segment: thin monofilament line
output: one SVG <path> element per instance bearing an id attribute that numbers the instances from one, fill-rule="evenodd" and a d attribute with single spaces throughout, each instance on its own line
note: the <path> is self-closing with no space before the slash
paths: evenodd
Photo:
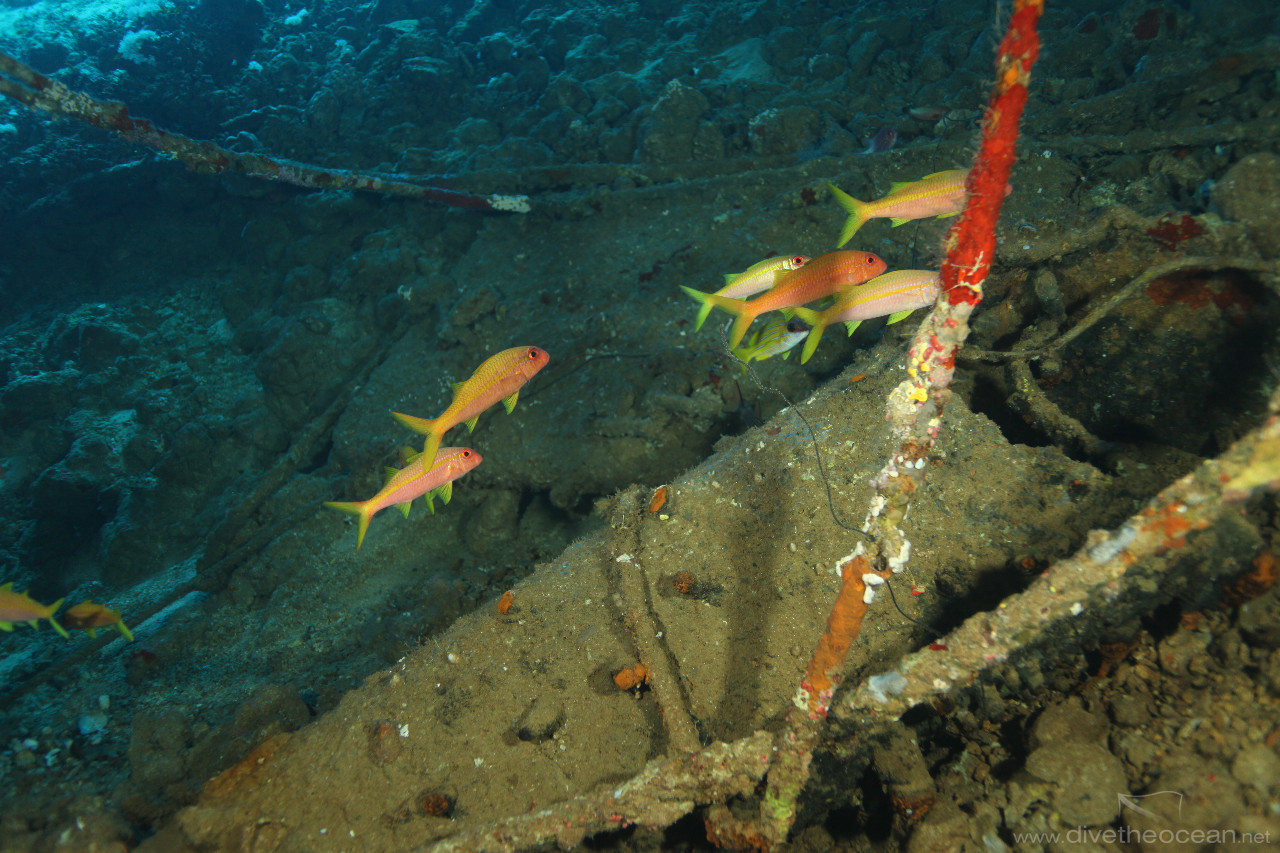
<path id="1" fill-rule="evenodd" d="M 760 390 L 776 393 L 792 409 L 801 420 L 809 432 L 815 455 L 818 471 L 826 492 L 829 512 L 834 522 L 842 528 L 858 534 L 871 543 L 872 539 L 869 533 L 842 520 L 835 509 L 833 492 L 825 470 L 816 431 L 811 423 L 785 393 L 773 386 L 764 383 L 749 362 L 743 362 L 744 367 Z M 906 614 L 897 601 L 896 596 L 891 583 L 886 583 L 893 604 L 903 618 L 920 627 L 934 630 L 932 626 L 922 622 Z M 725 351 L 732 355 L 727 345 L 727 339 L 722 328 L 721 335 Z"/>

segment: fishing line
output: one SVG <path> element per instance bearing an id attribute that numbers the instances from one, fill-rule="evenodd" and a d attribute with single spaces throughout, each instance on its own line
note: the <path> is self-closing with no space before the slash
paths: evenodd
<path id="1" fill-rule="evenodd" d="M 815 454 L 818 470 L 826 491 L 829 512 L 837 525 L 872 541 L 870 535 L 858 527 L 849 524 L 840 518 L 835 508 L 833 492 L 823 464 L 820 448 L 815 429 L 799 408 L 780 389 L 764 383 L 749 362 L 742 362 L 744 368 L 758 387 L 764 391 L 770 391 L 778 395 L 797 415 L 809 431 Z M 740 362 L 732 353 L 724 329 L 721 329 L 721 339 L 725 352 Z"/>
<path id="2" fill-rule="evenodd" d="M 809 431 L 815 454 L 818 470 L 826 491 L 829 512 L 834 522 L 842 528 L 858 534 L 869 542 L 874 541 L 870 534 L 858 527 L 852 526 L 841 519 L 836 511 L 832 489 L 826 473 L 815 429 L 797 405 L 792 402 L 784 392 L 773 386 L 764 383 L 749 362 L 742 362 L 746 371 L 761 390 L 770 391 L 778 395 L 795 413 L 801 420 Z M 904 619 L 919 627 L 927 629 L 936 634 L 940 633 L 929 624 L 918 620 L 906 614 L 897 601 L 892 583 L 886 581 L 885 586 L 889 591 L 891 600 L 895 608 Z M 722 344 L 726 352 L 732 354 L 723 328 L 721 332 Z"/>

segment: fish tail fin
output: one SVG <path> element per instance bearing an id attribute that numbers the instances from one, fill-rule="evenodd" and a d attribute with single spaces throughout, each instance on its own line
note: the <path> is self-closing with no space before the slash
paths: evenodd
<path id="1" fill-rule="evenodd" d="M 440 434 L 433 432 L 428 435 L 424 443 L 423 455 L 423 471 L 431 471 L 443 439 Z"/>
<path id="2" fill-rule="evenodd" d="M 736 317 L 729 335 L 729 346 L 731 350 L 739 345 L 756 316 L 753 311 L 738 300 L 731 300 L 740 303 L 741 307 L 735 311 Z"/>
<path id="3" fill-rule="evenodd" d="M 325 506 L 356 517 L 358 522 L 357 539 L 357 551 L 360 548 L 367 532 L 372 515 L 370 501 L 360 502 L 325 502 Z"/>
<path id="4" fill-rule="evenodd" d="M 717 307 L 738 317 L 730 335 L 729 347 L 732 349 L 738 346 L 747 329 L 756 316 L 748 306 L 745 300 L 711 294 L 703 293 L 682 285 L 683 290 L 701 303 L 708 314 L 710 309 L 708 306 Z M 700 310 L 699 321 L 699 327 L 706 317 Z"/>
<path id="5" fill-rule="evenodd" d="M 403 426 L 416 433 L 426 435 L 430 435 L 437 430 L 436 419 L 424 418 L 412 416 L 397 412 L 391 412 L 392 417 Z"/>
<path id="6" fill-rule="evenodd" d="M 868 203 L 855 199 L 828 181 L 828 186 L 839 204 L 849 215 L 842 229 L 837 247 L 842 247 L 849 241 L 856 232 L 870 217 L 868 209 Z"/>
<path id="7" fill-rule="evenodd" d="M 48 610 L 49 614 L 47 619 L 55 630 L 64 638 L 69 639 L 69 636 L 64 628 L 54 619 L 53 615 L 63 603 L 65 599 L 59 599 L 49 606 Z"/>
<path id="8" fill-rule="evenodd" d="M 805 340 L 801 356 L 801 364 L 808 363 L 807 362 L 815 351 L 822 335 L 826 327 L 826 323 L 815 317 L 815 320 Z"/>
<path id="9" fill-rule="evenodd" d="M 810 326 L 818 325 L 819 319 L 819 312 L 805 307 L 796 307 L 788 309 L 796 318 L 798 318 Z"/>
<path id="10" fill-rule="evenodd" d="M 695 325 L 695 332 L 699 330 L 709 316 L 714 304 L 711 300 L 712 294 L 708 294 L 683 285 L 681 285 L 681 289 L 701 304 L 700 305 Z"/>

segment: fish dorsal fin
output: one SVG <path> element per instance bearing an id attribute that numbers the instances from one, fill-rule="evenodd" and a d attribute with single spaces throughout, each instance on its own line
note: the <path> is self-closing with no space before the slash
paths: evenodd
<path id="1" fill-rule="evenodd" d="M 0 586 L 0 591 L 12 591 L 13 582 L 7 582 Z"/>
<path id="2" fill-rule="evenodd" d="M 388 482 L 401 470 L 387 465 L 384 469 L 384 484 Z"/>
<path id="3" fill-rule="evenodd" d="M 451 384 L 451 389 L 455 400 L 459 394 L 466 384 L 466 381 L 461 381 Z"/>
<path id="4" fill-rule="evenodd" d="M 896 323 L 910 315 L 915 309 L 909 309 L 903 311 L 895 312 L 889 315 L 887 321 L 886 325 Z"/>
<path id="5" fill-rule="evenodd" d="M 741 275 L 740 273 L 738 274 L 724 274 L 724 285 L 727 286 L 732 283 L 735 279 Z"/>
<path id="6" fill-rule="evenodd" d="M 845 324 L 848 336 L 851 336 L 858 327 L 862 321 L 846 321 Z"/>
<path id="7" fill-rule="evenodd" d="M 932 173 L 921 178 L 920 181 L 928 180 L 939 177 L 945 175 L 949 172 L 955 170 L 944 170 L 938 172 Z"/>
<path id="8" fill-rule="evenodd" d="M 891 182 L 890 189 L 888 194 L 892 194 L 899 191 L 904 188 L 909 186 L 914 182 L 904 181 L 902 182 Z"/>
<path id="9" fill-rule="evenodd" d="M 512 412 L 518 401 L 519 392 L 518 390 L 503 399 L 503 403 L 507 413 L 509 414 Z"/>
<path id="10" fill-rule="evenodd" d="M 469 432 L 473 432 L 476 425 L 478 421 L 479 415 L 477 415 L 468 420 L 464 422 Z"/>
<path id="11" fill-rule="evenodd" d="M 447 504 L 453 499 L 453 481 L 451 480 L 436 490 L 436 494 L 440 495 L 440 500 Z"/>

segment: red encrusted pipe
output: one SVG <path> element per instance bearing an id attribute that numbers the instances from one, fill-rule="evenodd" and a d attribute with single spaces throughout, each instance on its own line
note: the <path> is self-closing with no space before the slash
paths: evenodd
<path id="1" fill-rule="evenodd" d="M 1019 119 L 1026 102 L 1031 68 L 1038 56 L 1039 44 L 1036 26 L 1043 9 L 1043 0 L 1015 0 L 1012 18 L 998 51 L 997 79 L 984 120 L 981 147 L 967 181 L 968 202 L 964 211 L 948 237 L 946 258 L 941 269 L 941 283 L 950 304 L 978 305 L 982 298 L 982 286 L 989 271 L 996 246 L 995 228 L 1014 161 Z"/>
<path id="2" fill-rule="evenodd" d="M 152 148 L 181 162 L 194 171 L 208 173 L 236 172 L 253 177 L 315 189 L 358 190 L 438 202 L 460 208 L 528 213 L 529 197 L 510 195 L 472 195 L 440 187 L 418 184 L 403 176 L 385 176 L 319 167 L 260 155 L 237 152 L 159 128 L 148 120 L 133 117 L 124 103 L 98 100 L 74 91 L 0 51 L 0 76 L 0 93 L 32 108 L 54 115 L 72 118 L 92 126 L 111 131 L 132 142 Z"/>

